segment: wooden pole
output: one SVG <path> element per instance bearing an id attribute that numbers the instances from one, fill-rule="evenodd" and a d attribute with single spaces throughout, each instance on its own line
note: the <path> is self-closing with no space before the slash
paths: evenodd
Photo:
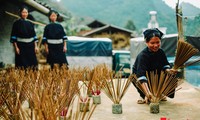
<path id="1" fill-rule="evenodd" d="M 176 19 L 177 23 L 178 37 L 178 41 L 180 39 L 184 39 L 183 31 L 182 18 L 182 8 L 179 8 L 179 0 L 178 1 L 176 5 Z"/>
<path id="2" fill-rule="evenodd" d="M 36 21 L 35 21 L 28 19 L 26 19 L 34 24 L 41 25 L 41 26 L 45 26 L 47 25 Z M 5 11 L 5 13 L 11 16 L 18 18 L 20 18 L 20 16 L 19 16 L 7 11 Z"/>

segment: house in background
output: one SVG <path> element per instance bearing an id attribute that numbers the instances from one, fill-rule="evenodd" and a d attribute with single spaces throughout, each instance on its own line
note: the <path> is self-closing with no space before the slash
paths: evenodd
<path id="1" fill-rule="evenodd" d="M 113 49 L 124 49 L 129 50 L 130 46 L 130 38 L 133 38 L 133 33 L 135 32 L 124 28 L 113 25 L 107 24 L 98 20 L 95 20 L 90 23 L 86 25 L 91 29 L 86 31 L 81 31 L 78 35 L 78 36 L 87 37 L 110 37 L 108 38 L 112 39 L 113 47 Z"/>
<path id="2" fill-rule="evenodd" d="M 86 32 L 87 33 L 81 34 L 78 35 L 85 37 L 93 37 L 94 35 L 98 35 L 104 33 L 112 34 L 117 33 L 121 33 L 129 37 L 133 37 L 133 32 L 135 32 L 124 28 L 113 25 L 107 24 L 98 20 L 95 20 L 90 23 L 86 25 L 90 28 L 91 28 L 91 30 Z"/>
<path id="3" fill-rule="evenodd" d="M 29 7 L 30 14 L 33 12 L 37 12 L 47 17 L 48 20 L 48 18 L 47 16 L 49 12 L 52 8 L 50 7 L 45 3 L 34 0 L 0 0 L 1 1 L 0 8 L 0 29 L 1 27 L 0 34 L 0 63 L 5 64 L 14 64 L 14 50 L 12 45 L 10 42 L 10 37 L 12 26 L 15 20 L 18 19 L 18 12 L 19 8 L 21 5 L 25 5 Z M 59 21 L 62 21 L 69 18 L 65 15 L 61 13 L 58 14 L 60 14 Z M 34 18 L 34 16 L 31 16 L 36 20 L 37 22 L 37 18 Z"/>
<path id="4" fill-rule="evenodd" d="M 108 24 L 102 22 L 98 20 L 95 20 L 90 23 L 86 25 L 92 29 L 94 29 L 102 27 Z"/>

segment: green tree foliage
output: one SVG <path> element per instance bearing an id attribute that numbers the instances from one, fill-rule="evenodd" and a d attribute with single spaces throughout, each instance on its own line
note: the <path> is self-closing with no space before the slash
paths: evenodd
<path id="1" fill-rule="evenodd" d="M 194 18 L 195 19 L 191 19 L 185 18 L 184 21 L 184 27 L 185 35 L 188 36 L 198 36 L 199 38 L 200 34 L 200 13 L 199 15 Z"/>
<path id="2" fill-rule="evenodd" d="M 136 29 L 136 27 L 133 21 L 132 20 L 128 20 L 126 26 L 125 24 L 125 28 L 131 30 L 135 31 Z"/>
<path id="3" fill-rule="evenodd" d="M 110 24 L 116 25 L 121 27 L 125 26 L 128 20 L 134 20 L 134 24 L 138 31 L 143 30 L 141 29 L 146 28 L 148 23 L 150 19 L 149 11 L 153 11 L 151 10 L 157 11 L 157 19 L 159 23 L 160 27 L 167 27 L 167 33 L 177 33 L 176 24 L 175 11 L 164 3 L 164 1 L 160 0 L 149 0 L 147 3 L 147 0 L 95 0 L 85 0 L 87 1 L 79 0 L 62 0 L 61 3 L 64 6 L 74 14 L 72 15 L 81 16 L 88 16 Z"/>

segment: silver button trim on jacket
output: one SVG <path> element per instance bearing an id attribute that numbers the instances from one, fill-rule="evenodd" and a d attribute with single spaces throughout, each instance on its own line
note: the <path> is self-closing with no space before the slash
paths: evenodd
<path id="1" fill-rule="evenodd" d="M 63 43 L 63 39 L 47 39 L 47 43 L 54 44 L 59 44 Z"/>
<path id="2" fill-rule="evenodd" d="M 17 41 L 20 42 L 28 43 L 33 41 L 33 38 L 17 38 Z"/>

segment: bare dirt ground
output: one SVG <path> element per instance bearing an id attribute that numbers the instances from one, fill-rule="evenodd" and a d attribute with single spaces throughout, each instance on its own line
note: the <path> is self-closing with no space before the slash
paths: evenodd
<path id="1" fill-rule="evenodd" d="M 182 89 L 176 92 L 175 98 L 173 99 L 168 98 L 168 100 L 164 102 L 160 102 L 160 111 L 158 114 L 154 114 L 150 113 L 149 106 L 150 105 L 144 104 L 137 104 L 136 102 L 139 97 L 139 95 L 136 90 L 134 86 L 131 84 L 131 85 L 128 89 L 127 93 L 125 95 L 122 99 L 121 103 L 122 105 L 123 113 L 121 114 L 113 114 L 112 111 L 112 104 L 113 104 L 109 98 L 103 93 L 101 95 L 101 104 L 98 105 L 93 114 L 90 120 L 161 120 L 161 118 L 166 118 L 166 120 L 200 120 L 200 88 L 195 87 L 188 83 L 189 82 L 185 82 L 179 86 L 183 87 L 182 88 Z"/>

